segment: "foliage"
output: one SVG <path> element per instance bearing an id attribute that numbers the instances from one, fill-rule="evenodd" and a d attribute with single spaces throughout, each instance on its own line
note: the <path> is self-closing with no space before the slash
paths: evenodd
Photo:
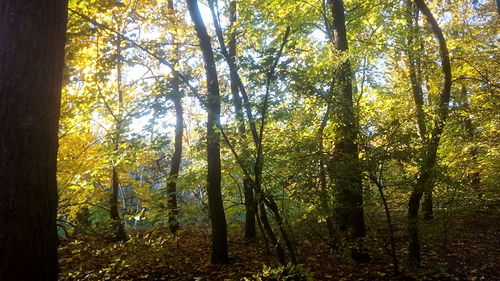
<path id="1" fill-rule="evenodd" d="M 309 269 L 305 268 L 303 264 L 293 265 L 289 263 L 285 267 L 284 265 L 274 268 L 268 267 L 264 265 L 260 273 L 255 274 L 250 278 L 243 278 L 243 280 L 248 281 L 301 281 L 305 281 L 314 280 L 313 277 L 314 273 L 311 273 Z"/>
<path id="2" fill-rule="evenodd" d="M 441 77 L 438 47 L 422 16 L 415 31 L 407 26 L 406 1 L 345 1 L 349 54 L 335 51 L 328 29 L 332 19 L 328 1 L 250 0 L 237 1 L 238 17 L 233 26 L 228 27 L 229 1 L 215 1 L 224 35 L 234 31 L 237 41 L 237 67 L 248 92 L 249 104 L 258 130 L 264 122 L 262 187 L 275 201 L 295 244 L 301 245 L 303 233 L 312 233 L 315 245 L 343 246 L 343 238 L 336 228 L 332 238 L 327 232 L 327 221 L 332 218 L 332 210 L 340 204 L 333 174 L 336 170 L 334 153 L 339 124 L 331 112 L 336 106 L 333 78 L 339 66 L 348 58 L 353 72 L 355 114 L 359 124 L 358 150 L 363 178 L 363 196 L 368 232 L 383 233 L 366 238 L 368 246 L 374 249 L 388 247 L 388 227 L 382 216 L 384 209 L 377 184 L 381 185 L 390 213 L 396 218 L 394 223 L 397 243 L 403 252 L 404 226 L 409 194 L 418 176 L 424 144 L 419 133 L 411 86 L 407 52 L 409 35 L 416 37 L 413 48 L 420 58 L 425 124 L 430 130 L 436 119 Z M 88 242 L 98 246 L 84 253 L 99 259 L 86 267 L 89 272 L 78 271 L 72 278 L 132 278 L 150 273 L 140 271 L 142 257 L 128 257 L 136 251 L 144 253 L 150 271 L 172 270 L 161 255 L 190 255 L 173 249 L 176 240 L 162 227 L 168 223 L 167 193 L 166 188 L 173 148 L 175 117 L 172 96 L 173 69 L 186 78 L 179 87 L 183 97 L 184 121 L 183 154 L 177 192 L 181 227 L 205 226 L 209 220 L 206 187 L 206 109 L 203 104 L 206 98 L 202 57 L 183 1 L 172 1 L 177 13 L 170 12 L 168 0 L 73 0 L 70 4 L 64 89 L 62 94 L 58 172 L 60 234 L 80 239 L 80 235 L 106 237 L 109 232 L 109 197 L 111 189 L 111 169 L 116 168 L 120 177 L 119 210 L 126 228 L 133 233 L 131 241 L 115 246 L 99 239 L 64 245 L 61 250 L 66 259 L 83 260 L 66 252 Z M 498 206 L 500 178 L 499 171 L 499 109 L 498 14 L 494 1 L 459 1 L 432 1 L 429 5 L 442 28 L 450 50 L 453 78 L 450 114 L 439 145 L 433 196 L 438 220 L 423 228 L 426 239 L 448 236 L 444 221 L 453 222 L 454 215 L 461 211 L 474 212 Z M 205 10 L 204 19 L 212 39 L 221 89 L 221 129 L 229 140 L 221 144 L 223 200 L 230 234 L 240 234 L 245 217 L 243 180 L 246 176 L 239 162 L 252 163 L 256 155 L 248 120 L 245 115 L 246 136 L 240 133 L 230 89 L 230 74 L 216 38 L 211 20 Z M 272 262 L 260 260 L 246 275 L 258 280 L 290 276 L 296 273 L 306 278 L 307 270 L 292 266 L 270 267 L 256 274 L 258 267 Z M 268 72 L 287 26 L 292 31 L 269 87 L 268 111 L 264 121 L 262 113 Z M 102 272 L 92 270 L 106 258 L 119 258 Z M 305 265 L 318 273 L 311 263 L 325 264 L 325 257 Z M 122 69 L 120 102 L 117 69 Z M 144 238 L 147 232 L 154 233 L 156 243 Z M 195 278 L 217 270 L 204 268 Z M 424 247 L 424 257 L 436 250 Z M 148 252 L 153 242 L 159 249 Z M 374 259 L 383 260 L 386 251 Z M 447 253 L 439 253 L 439 259 L 445 259 Z M 159 258 L 158 267 L 150 266 Z M 104 251 L 96 253 L 99 244 Z M 207 1 L 200 1 L 202 10 Z M 62 265 L 74 266 L 72 261 Z"/>

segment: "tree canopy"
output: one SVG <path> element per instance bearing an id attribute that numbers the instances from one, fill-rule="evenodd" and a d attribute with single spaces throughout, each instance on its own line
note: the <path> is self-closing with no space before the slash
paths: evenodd
<path id="1" fill-rule="evenodd" d="M 498 242 L 500 167 L 499 152 L 500 65 L 498 43 L 499 19 L 498 0 L 465 1 L 392 0 L 386 1 L 331 0 L 69 0 L 57 163 L 59 258 L 61 269 L 59 280 L 193 280 L 329 280 L 398 280 L 402 275 L 417 280 L 490 280 L 500 277 L 494 263 L 499 251 L 486 248 Z M 366 270 L 356 271 L 354 264 L 367 263 Z M 480 258 L 478 247 L 489 253 Z M 465 253 L 457 253 L 459 248 L 471 248 Z"/>

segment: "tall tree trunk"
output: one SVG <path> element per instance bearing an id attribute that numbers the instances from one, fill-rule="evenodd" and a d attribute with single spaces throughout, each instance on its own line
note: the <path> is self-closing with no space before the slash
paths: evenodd
<path id="1" fill-rule="evenodd" d="M 419 15 L 418 11 L 413 4 L 412 0 L 407 0 L 407 10 L 406 10 L 408 34 L 407 39 L 407 52 L 409 72 L 413 98 L 415 106 L 419 134 L 422 142 L 426 141 L 427 132 L 425 120 L 425 113 L 423 109 L 423 104 L 422 77 L 419 75 L 420 71 L 419 66 L 420 68 L 419 58 L 421 54 L 417 52 L 417 45 L 419 45 L 419 30 L 418 21 Z"/>
<path id="2" fill-rule="evenodd" d="M 334 224 L 330 205 L 328 200 L 332 198 L 331 197 L 328 191 L 327 170 L 325 161 L 324 140 L 324 131 L 331 113 L 332 108 L 332 104 L 331 100 L 328 100 L 327 109 L 319 128 L 318 133 L 318 143 L 319 163 L 320 185 L 320 205 L 326 215 L 326 224 L 330 240 L 334 243 L 335 232 Z"/>
<path id="3" fill-rule="evenodd" d="M 113 163 L 111 183 L 112 191 L 111 189 L 110 206 L 110 217 L 116 241 L 123 241 L 127 239 L 123 224 L 120 217 L 119 210 L 118 191 L 119 193 L 119 178 L 117 168 L 115 163 Z M 123 112 L 122 113 L 123 102 L 122 79 L 122 70 L 121 57 L 122 45 L 121 47 L 122 39 L 117 39 L 116 47 L 117 63 L 117 81 L 118 103 L 118 114 L 114 115 L 115 121 L 115 133 L 113 141 L 114 145 L 114 149 L 113 153 L 115 157 L 118 157 L 120 140 L 122 131 L 123 122 L 122 118 Z"/>
<path id="4" fill-rule="evenodd" d="M 255 197 L 256 207 L 255 211 L 259 213 L 259 219 L 266 233 L 266 236 L 275 247 L 280 262 L 284 264 L 285 258 L 283 249 L 272 228 L 269 223 L 266 213 L 266 205 L 273 212 L 281 233 L 284 240 L 289 236 L 284 232 L 283 223 L 278 221 L 279 213 L 274 213 L 270 200 L 266 200 L 266 195 L 261 186 L 262 170 L 263 159 L 262 150 L 262 138 L 264 130 L 265 118 L 267 110 L 267 102 L 269 97 L 270 83 L 277 65 L 281 56 L 284 47 L 287 42 L 290 32 L 290 28 L 287 28 L 282 44 L 273 65 L 267 74 L 266 87 L 266 91 L 262 113 L 260 132 L 257 131 L 250 104 L 246 90 L 238 73 L 238 68 L 230 56 L 227 50 L 215 8 L 212 1 L 208 1 L 211 12 L 222 53 L 229 67 L 231 74 L 235 79 L 243 99 L 244 103 L 243 108 L 245 109 L 253 139 L 258 151 L 254 165 L 254 178 L 252 185 L 256 195 Z M 294 256 L 294 252 L 293 248 L 289 248 L 292 262 L 296 260 Z M 246 170 L 245 165 L 241 165 L 242 170 Z M 292 243 L 286 243 L 287 247 Z"/>
<path id="5" fill-rule="evenodd" d="M 348 230 L 350 239 L 356 241 L 365 236 L 365 223 L 363 207 L 363 193 L 361 168 L 359 163 L 357 141 L 358 135 L 357 122 L 353 106 L 353 96 L 351 66 L 348 58 L 340 64 L 336 71 L 334 85 L 335 89 L 334 98 L 337 105 L 333 110 L 334 121 L 338 123 L 339 128 L 335 141 L 335 153 L 333 177 L 338 191 L 339 213 L 340 224 L 341 230 Z M 333 35 L 334 45 L 337 50 L 344 52 L 348 52 L 348 46 L 346 30 L 345 26 L 344 5 L 342 0 L 329 0 L 333 16 Z M 357 259 L 359 253 L 352 252 L 353 258 Z"/>
<path id="6" fill-rule="evenodd" d="M 208 177 L 207 190 L 209 209 L 212 231 L 212 240 L 211 263 L 226 263 L 228 259 L 227 234 L 227 227 L 221 192 L 221 171 L 220 148 L 220 135 L 217 128 L 220 123 L 220 106 L 219 87 L 214 57 L 209 36 L 199 10 L 197 0 L 187 0 L 188 10 L 193 21 L 203 55 L 207 80 L 208 95 L 207 102 L 208 117 L 207 124 L 207 149 Z"/>
<path id="7" fill-rule="evenodd" d="M 176 233 L 179 228 L 178 216 L 179 212 L 177 204 L 177 185 L 182 155 L 182 148 L 183 126 L 184 121 L 183 116 L 182 97 L 180 91 L 180 82 L 178 77 L 174 75 L 171 80 L 172 97 L 171 98 L 174 104 L 176 115 L 175 140 L 174 143 L 174 152 L 172 158 L 170 170 L 167 183 L 167 203 L 169 228 L 172 233 Z M 177 65 L 179 57 L 179 50 L 177 44 L 172 52 L 174 53 L 173 66 Z M 173 0 L 169 0 L 168 4 L 171 15 L 175 16 L 175 10 Z M 175 41 L 175 34 L 172 33 L 173 41 Z"/>
<path id="8" fill-rule="evenodd" d="M 239 94 L 239 88 L 237 78 L 235 72 L 230 72 L 231 90 L 238 128 L 238 132 L 240 135 L 244 150 L 243 152 L 244 156 L 243 159 L 247 164 L 248 162 L 249 155 L 246 136 L 246 131 L 243 111 L 241 98 Z M 255 219 L 256 215 L 255 208 L 255 202 L 253 190 L 251 184 L 251 180 L 245 176 L 243 183 L 244 194 L 245 212 L 245 239 L 250 240 L 254 239 L 256 235 L 256 223 Z M 230 20 L 230 28 L 228 50 L 229 55 L 234 64 L 236 63 L 237 53 L 237 44 L 235 30 L 233 30 L 237 17 L 237 5 L 236 1 L 231 1 L 229 4 Z"/>
<path id="9" fill-rule="evenodd" d="M 435 167 L 440 139 L 448 114 L 449 102 L 450 98 L 452 81 L 451 76 L 451 68 L 447 46 L 443 33 L 436 20 L 423 0 L 414 0 L 417 7 L 422 13 L 431 27 L 432 31 L 438 42 L 441 60 L 441 64 L 443 75 L 443 83 L 440 95 L 438 113 L 438 117 L 435 123 L 423 157 L 422 163 L 419 172 L 419 176 L 410 196 L 409 204 L 408 217 L 409 247 L 409 258 L 411 263 L 415 265 L 420 265 L 420 246 L 418 226 L 418 213 L 421 199 L 425 191 L 432 185 L 433 171 Z"/>
<path id="10" fill-rule="evenodd" d="M 56 165 L 58 142 L 58 128 L 62 74 L 64 62 L 64 50 L 67 13 L 67 1 L 59 0 L 21 1 L 17 0 L 1 0 L 0 6 L 0 203 L 0 280 L 17 280 L 21 281 L 40 280 L 58 280 L 56 215 L 57 211 L 57 199 Z"/>
<path id="11" fill-rule="evenodd" d="M 171 82 L 173 88 L 175 83 L 176 85 L 178 95 L 172 98 L 174 102 L 175 109 L 176 115 L 176 124 L 175 135 L 174 152 L 172 158 L 170 171 L 167 184 L 167 191 L 168 195 L 167 200 L 167 205 L 169 212 L 169 219 L 168 219 L 170 231 L 175 234 L 179 227 L 178 216 L 179 212 L 177 204 L 177 186 L 178 176 L 180 168 L 182 153 L 183 120 L 183 110 L 180 96 L 179 95 L 179 89 L 178 84 L 173 81 Z"/>
<path id="12" fill-rule="evenodd" d="M 423 156 L 428 148 L 428 142 L 425 113 L 423 109 L 424 99 L 423 101 L 422 81 L 420 65 L 420 57 L 421 53 L 418 52 L 417 46 L 420 44 L 418 20 L 419 16 L 419 11 L 413 3 L 412 0 L 407 0 L 407 7 L 406 11 L 408 32 L 407 43 L 407 50 L 408 64 L 413 97 L 415 105 L 417 124 L 422 145 L 423 152 L 420 154 Z M 426 187 L 424 191 L 423 211 L 425 220 L 431 220 L 433 217 L 433 205 L 432 201 L 433 185 L 433 179 L 431 174 L 428 183 L 426 183 Z"/>

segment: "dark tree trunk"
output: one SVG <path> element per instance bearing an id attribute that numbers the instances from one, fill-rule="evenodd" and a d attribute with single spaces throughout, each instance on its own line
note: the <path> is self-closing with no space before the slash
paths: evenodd
<path id="1" fill-rule="evenodd" d="M 340 221 L 341 230 L 349 231 L 349 235 L 352 240 L 357 240 L 365 235 L 365 222 L 363 209 L 362 180 L 361 168 L 359 163 L 357 142 L 358 134 L 356 117 L 354 113 L 353 100 L 352 78 L 350 61 L 347 59 L 340 64 L 336 71 L 334 84 L 335 90 L 334 95 L 335 103 L 339 106 L 335 106 L 333 112 L 335 122 L 337 122 L 339 127 L 337 136 L 335 140 L 335 154 L 333 176 L 338 192 L 339 212 L 338 217 Z M 344 52 L 348 52 L 348 47 L 346 30 L 345 25 L 344 6 L 342 0 L 329 0 L 333 16 L 333 33 L 334 47 L 338 50 Z M 352 256 L 358 256 L 354 252 Z"/>
<path id="2" fill-rule="evenodd" d="M 407 51 L 409 71 L 413 97 L 415 105 L 417 124 L 419 131 L 420 138 L 422 142 L 422 151 L 421 155 L 424 156 L 429 144 L 428 142 L 425 113 L 423 107 L 424 102 L 423 99 L 422 82 L 420 66 L 420 57 L 421 53 L 418 52 L 416 47 L 419 45 L 419 27 L 418 25 L 419 11 L 411 0 L 407 0 L 407 9 L 406 13 L 407 17 L 408 34 L 407 41 Z M 426 183 L 426 187 L 424 191 L 423 200 L 423 211 L 425 220 L 431 220 L 433 217 L 433 206 L 432 195 L 433 191 L 432 174 L 430 174 L 429 183 Z"/>
<path id="3" fill-rule="evenodd" d="M 199 10 L 197 0 L 187 0 L 188 8 L 193 21 L 203 55 L 207 80 L 208 95 L 207 102 L 208 117 L 207 124 L 207 150 L 208 176 L 207 191 L 209 207 L 209 216 L 211 221 L 212 231 L 212 240 L 211 263 L 225 263 L 228 261 L 227 230 L 226 221 L 221 192 L 221 171 L 220 148 L 220 135 L 217 129 L 220 122 L 220 106 L 219 87 L 214 57 L 209 36 L 207 32 Z"/>
<path id="4" fill-rule="evenodd" d="M 180 168 L 182 153 L 183 120 L 183 110 L 181 100 L 179 93 L 179 87 L 177 81 L 172 81 L 172 85 L 173 89 L 178 94 L 172 97 L 174 103 L 176 115 L 176 124 L 175 135 L 174 152 L 172 158 L 171 167 L 168 179 L 167 186 L 168 197 L 167 198 L 167 205 L 169 212 L 169 227 L 171 232 L 174 233 L 179 229 L 179 223 L 177 218 L 179 213 L 177 203 L 177 180 Z"/>
<path id="5" fill-rule="evenodd" d="M 64 60 L 65 31 L 67 14 L 67 1 L 59 0 L 21 1 L 17 0 L 1 0 L 0 6 L 0 203 L 0 280 L 17 280 L 21 281 L 42 280 L 57 280 L 58 276 L 56 219 L 57 202 L 56 161 L 57 157 L 61 83 Z"/>
<path id="6" fill-rule="evenodd" d="M 444 128 L 448 114 L 449 102 L 450 98 L 452 81 L 451 76 L 451 66 L 446 42 L 441 29 L 436 20 L 423 0 L 414 0 L 417 7 L 422 13 L 431 27 L 432 31 L 438 42 L 441 60 L 441 64 L 443 75 L 443 83 L 440 95 L 438 117 L 434 125 L 430 138 L 427 143 L 425 153 L 422 158 L 422 163 L 419 172 L 419 176 L 410 196 L 408 215 L 409 247 L 409 258 L 411 263 L 415 265 L 420 265 L 420 244 L 418 232 L 418 213 L 421 199 L 425 191 L 429 189 L 432 185 L 433 171 L 435 167 L 437 155 L 441 134 Z"/>
<path id="7" fill-rule="evenodd" d="M 256 194 L 255 199 L 256 204 L 255 213 L 259 212 L 259 221 L 262 225 L 266 236 L 275 247 L 277 252 L 278 257 L 283 264 L 285 257 L 284 252 L 279 241 L 270 226 L 266 213 L 266 206 L 271 209 L 270 201 L 265 199 L 266 194 L 262 191 L 261 184 L 263 159 L 262 150 L 262 138 L 264 130 L 265 118 L 267 110 L 267 103 L 270 92 L 270 84 L 284 47 L 287 42 L 290 32 L 290 28 L 287 28 L 282 44 L 273 65 L 267 74 L 266 87 L 266 92 L 262 109 L 262 115 L 260 133 L 257 132 L 256 126 L 252 115 L 252 111 L 246 91 L 237 71 L 237 66 L 231 58 L 225 44 L 221 28 L 218 22 L 218 18 L 212 1 L 208 1 L 211 12 L 222 53 L 227 62 L 232 76 L 236 81 L 244 102 L 244 107 L 247 115 L 251 133 L 255 144 L 257 148 L 257 153 L 254 165 L 254 179 L 252 183 L 252 187 Z M 283 224 L 277 221 L 282 237 L 286 240 L 288 236 L 284 231 Z M 294 248 L 289 248 L 290 255 L 294 255 Z M 279 218 L 279 213 L 273 213 L 275 218 Z M 245 165 L 240 163 L 242 169 L 246 170 Z M 295 262 L 295 256 L 290 259 Z M 286 243 L 287 247 L 292 243 Z"/>
<path id="8" fill-rule="evenodd" d="M 245 212 L 245 240 L 253 240 L 256 235 L 256 223 L 255 219 L 256 215 L 255 208 L 255 202 L 253 190 L 251 184 L 251 180 L 246 177 L 243 181 Z M 244 150 L 243 153 L 245 163 L 248 163 L 248 148 L 246 144 L 247 141 L 245 124 L 241 98 L 239 94 L 239 88 L 236 73 L 232 72 L 230 74 L 231 86 L 231 90 L 238 128 L 238 132 L 240 135 Z M 234 64 L 237 56 L 237 45 L 235 31 L 231 30 L 229 34 L 228 52 Z M 230 28 L 233 28 L 237 17 L 237 5 L 236 1 L 231 1 L 229 5 L 230 11 Z"/>
<path id="9" fill-rule="evenodd" d="M 169 228 L 172 233 L 176 233 L 179 228 L 178 216 L 179 212 L 177 204 L 177 184 L 182 155 L 182 148 L 183 126 L 184 121 L 183 116 L 182 97 L 180 91 L 180 82 L 178 77 L 174 76 L 171 81 L 172 97 L 174 104 L 176 115 L 176 123 L 175 132 L 174 151 L 171 163 L 171 168 L 169 174 L 167 185 L 167 191 L 168 195 L 167 198 L 168 218 Z M 174 66 L 177 65 L 179 56 L 179 51 L 176 45 L 173 52 L 175 57 L 173 61 Z M 169 10 L 173 16 L 175 12 L 173 0 L 169 0 Z M 173 34 L 174 40 L 175 42 L 175 34 Z"/>
<path id="10" fill-rule="evenodd" d="M 425 143 L 427 135 L 427 132 L 425 120 L 425 114 L 423 108 L 423 101 L 422 80 L 420 74 L 420 68 L 419 58 L 421 54 L 417 52 L 419 43 L 419 30 L 418 21 L 419 15 L 418 11 L 413 4 L 412 0 L 407 0 L 407 9 L 406 11 L 408 32 L 407 41 L 407 52 L 409 71 L 413 97 L 415 106 L 417 123 L 421 140 Z"/>

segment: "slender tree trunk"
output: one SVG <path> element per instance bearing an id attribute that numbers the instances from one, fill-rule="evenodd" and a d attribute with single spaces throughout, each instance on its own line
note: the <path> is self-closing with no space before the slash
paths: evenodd
<path id="1" fill-rule="evenodd" d="M 388 203 L 385 195 L 383 191 L 384 187 L 381 181 L 381 175 L 379 180 L 373 175 L 369 176 L 376 185 L 383 204 L 386 217 L 389 231 L 389 236 L 391 247 L 391 255 L 393 262 L 393 266 L 394 272 L 397 276 L 400 272 L 399 271 L 399 261 L 397 257 L 396 250 L 396 246 L 394 236 L 394 226 L 392 222 L 391 215 Z M 382 171 L 382 166 L 381 169 Z"/>
<path id="2" fill-rule="evenodd" d="M 358 157 L 357 137 L 358 138 L 357 122 L 353 106 L 353 96 L 351 68 L 349 59 L 348 58 L 340 64 L 335 74 L 335 91 L 334 98 L 337 105 L 333 110 L 334 119 L 339 125 L 338 133 L 335 142 L 334 161 L 335 161 L 333 174 L 338 192 L 339 212 L 338 216 L 341 230 L 347 230 L 351 240 L 356 241 L 365 236 L 365 223 L 363 207 L 363 194 L 362 179 L 360 163 Z M 345 15 L 344 5 L 342 0 L 329 0 L 333 16 L 333 31 L 334 47 L 338 50 L 344 52 L 348 52 L 348 47 L 346 30 L 345 25 Z M 355 248 L 352 254 L 354 259 L 366 259 L 366 254 L 360 255 Z"/>
<path id="3" fill-rule="evenodd" d="M 428 142 L 425 113 L 423 109 L 424 100 L 423 102 L 422 80 L 420 66 L 420 57 L 421 53 L 418 52 L 416 47 L 420 44 L 418 20 L 419 16 L 419 11 L 411 0 L 407 0 L 407 27 L 408 25 L 407 51 L 410 80 L 412 87 L 412 92 L 415 105 L 416 115 L 420 138 L 422 142 L 422 149 L 426 150 L 428 146 Z M 431 220 L 433 217 L 433 203 L 432 196 L 433 190 L 432 175 L 430 179 L 431 182 L 426 184 L 423 197 L 424 199 L 423 204 L 424 220 Z"/>
<path id="4" fill-rule="evenodd" d="M 256 215 L 255 208 L 255 202 L 253 190 L 251 184 L 251 180 L 245 177 L 243 181 L 245 212 L 245 240 L 253 240 L 256 235 L 256 223 L 255 219 Z M 239 134 L 245 151 L 243 151 L 245 163 L 248 163 L 248 150 L 245 124 L 241 98 L 239 94 L 239 89 L 236 74 L 232 72 L 230 73 L 231 87 L 231 94 L 232 94 Z M 230 30 L 229 36 L 228 51 L 229 55 L 234 64 L 236 63 L 237 53 L 237 44 L 235 30 Z M 234 28 L 234 24 L 237 18 L 237 5 L 236 1 L 231 1 L 229 4 L 230 20 L 230 28 Z"/>
<path id="5" fill-rule="evenodd" d="M 407 0 L 407 9 L 406 11 L 408 32 L 407 41 L 407 50 L 408 64 L 413 97 L 416 113 L 417 124 L 419 131 L 420 138 L 424 142 L 426 141 L 427 133 L 425 118 L 425 113 L 423 109 L 423 99 L 422 82 L 419 69 L 421 63 L 418 63 L 420 54 L 417 50 L 416 46 L 419 45 L 419 30 L 418 21 L 419 15 L 418 11 L 413 4 L 412 0 Z"/>
<path id="6" fill-rule="evenodd" d="M 58 142 L 58 128 L 62 74 L 64 62 L 64 51 L 67 10 L 67 1 L 59 0 L 21 1 L 17 0 L 1 0 L 0 5 L 0 241 L 0 280 L 10 280 L 29 281 L 33 280 L 54 281 L 58 278 L 56 216 L 57 210 L 57 199 L 56 165 Z"/>
<path id="7" fill-rule="evenodd" d="M 120 217 L 119 213 L 118 202 L 119 179 L 116 167 L 112 167 L 112 190 L 110 200 L 110 215 L 112 226 L 116 241 L 123 241 L 127 239 L 123 224 Z"/>
<path id="8" fill-rule="evenodd" d="M 172 98 L 174 102 L 175 109 L 176 115 L 176 124 L 175 135 L 174 152 L 172 158 L 171 167 L 168 179 L 167 186 L 168 197 L 167 198 L 167 205 L 169 212 L 169 227 L 171 232 L 174 233 L 179 229 L 179 223 L 177 218 L 179 213 L 177 203 L 177 180 L 180 168 L 182 153 L 183 120 L 183 110 L 180 96 Z M 178 83 L 177 86 L 177 94 L 179 94 L 178 89 Z M 171 84 L 176 84 L 173 80 Z"/>
<path id="9" fill-rule="evenodd" d="M 178 216 L 179 212 L 177 204 L 177 185 L 182 155 L 182 149 L 183 125 L 184 121 L 183 116 L 182 97 L 180 91 L 180 82 L 178 76 L 173 76 L 171 80 L 172 98 L 174 104 L 176 115 L 176 123 L 175 132 L 174 151 L 171 163 L 171 167 L 168 178 L 167 185 L 167 191 L 168 195 L 167 197 L 168 219 L 170 231 L 175 234 L 179 228 Z M 175 46 L 173 52 L 175 57 L 173 61 L 174 66 L 177 65 L 179 56 L 179 51 L 177 46 Z M 169 0 L 168 4 L 171 15 L 175 16 L 175 10 L 173 0 Z M 174 40 L 175 42 L 175 34 L 173 34 Z"/>
<path id="10" fill-rule="evenodd" d="M 256 195 L 255 199 L 260 220 L 266 233 L 267 237 L 270 241 L 275 246 L 279 260 L 283 263 L 285 260 L 285 254 L 279 241 L 276 237 L 269 223 L 266 213 L 266 206 L 270 208 L 270 201 L 265 199 L 265 195 L 261 184 L 263 159 L 262 150 L 262 138 L 264 130 L 265 118 L 267 110 L 267 103 L 270 92 L 270 83 L 286 42 L 287 43 L 291 28 L 287 28 L 283 41 L 276 59 L 267 76 L 266 87 L 266 91 L 262 113 L 260 132 L 258 132 L 253 118 L 250 104 L 246 90 L 237 72 L 238 68 L 230 56 L 225 44 L 221 28 L 218 22 L 218 18 L 214 7 L 213 2 L 209 2 L 211 12 L 222 53 L 228 64 L 231 74 L 235 79 L 241 94 L 244 101 L 244 107 L 247 115 L 251 133 L 255 144 L 257 148 L 257 154 L 254 166 L 254 178 L 252 185 Z M 294 251 L 292 247 L 289 250 L 292 255 L 294 255 Z M 278 229 L 283 232 L 285 228 L 281 227 Z M 275 218 L 279 217 L 279 214 L 273 214 Z M 242 169 L 246 170 L 246 166 L 242 165 Z M 288 235 L 285 233 L 281 233 L 283 237 Z M 291 261 L 295 260 L 294 256 Z M 278 221 L 276 222 L 280 225 Z"/>
<path id="11" fill-rule="evenodd" d="M 323 145 L 324 137 L 324 130 L 330 117 L 332 105 L 331 101 L 328 101 L 327 110 L 320 125 L 318 132 L 318 149 L 320 159 L 319 162 L 320 186 L 320 199 L 319 197 L 321 207 L 326 215 L 326 224 L 330 240 L 334 243 L 335 231 L 333 219 L 329 202 L 328 200 L 331 198 L 327 188 L 328 184 L 327 179 L 327 170 L 325 160 L 324 143 Z"/>
<path id="12" fill-rule="evenodd" d="M 423 0 L 414 0 L 417 7 L 422 13 L 431 27 L 434 35 L 439 45 L 439 49 L 441 60 L 441 66 L 443 74 L 443 83 L 440 95 L 438 113 L 438 117 L 435 123 L 429 140 L 428 140 L 426 149 L 419 172 L 419 176 L 410 196 L 408 215 L 409 249 L 409 258 L 411 263 L 415 265 L 420 265 L 420 245 L 418 229 L 418 213 L 421 199 L 425 191 L 432 185 L 433 171 L 435 167 L 437 155 L 441 134 L 444 128 L 448 114 L 449 102 L 450 98 L 452 81 L 451 76 L 451 68 L 447 46 L 443 33 L 436 20 Z"/>
<path id="13" fill-rule="evenodd" d="M 113 163 L 111 182 L 111 188 L 112 186 L 110 201 L 110 217 L 116 241 L 123 241 L 127 239 L 123 223 L 120 217 L 119 210 L 118 191 L 119 193 L 119 177 L 116 165 Z M 123 108 L 122 73 L 121 55 L 122 49 L 121 45 L 122 41 L 121 39 L 117 39 L 116 48 L 117 62 L 117 79 L 118 105 L 118 115 L 113 115 L 115 118 L 115 135 L 113 141 L 114 145 L 114 149 L 113 153 L 115 157 L 118 157 L 120 140 L 122 131 L 123 122 L 122 118 L 123 112 Z"/>
<path id="14" fill-rule="evenodd" d="M 209 215 L 211 220 L 212 230 L 212 242 L 211 263 L 225 263 L 228 261 L 227 230 L 226 221 L 221 192 L 221 171 L 220 148 L 220 135 L 217 128 L 220 123 L 220 106 L 219 87 L 216 68 L 215 61 L 209 36 L 199 10 L 197 0 L 187 0 L 188 8 L 193 21 L 203 54 L 204 61 L 207 80 L 208 95 L 207 104 L 208 115 L 207 126 L 207 151 L 208 173 L 208 183 L 207 189 L 209 208 Z"/>
<path id="15" fill-rule="evenodd" d="M 473 169 L 474 172 L 470 172 L 468 175 L 468 179 L 470 180 L 470 184 L 473 190 L 477 192 L 477 198 L 481 199 L 483 195 L 481 191 L 481 175 L 479 171 L 478 164 L 478 159 L 477 159 L 479 151 L 478 147 L 473 146 L 470 151 L 471 167 L 475 167 Z M 463 125 L 467 134 L 467 141 L 471 143 L 475 142 L 475 127 L 470 116 L 466 116 Z M 462 84 L 461 93 L 460 91 L 462 100 L 461 102 L 461 106 L 463 110 L 469 110 L 470 106 L 467 97 L 467 91 L 466 87 Z"/>

